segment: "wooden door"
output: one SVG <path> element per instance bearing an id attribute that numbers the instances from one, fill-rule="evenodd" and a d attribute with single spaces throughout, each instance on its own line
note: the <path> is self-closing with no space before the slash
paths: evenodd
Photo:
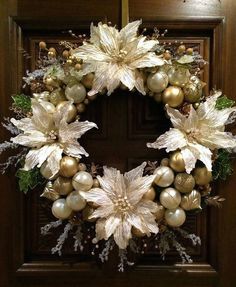
<path id="1" fill-rule="evenodd" d="M 122 274 L 116 272 L 112 263 L 102 266 L 88 254 L 82 257 L 73 253 L 68 243 L 61 258 L 50 255 L 50 250 L 55 244 L 56 236 L 52 235 L 46 238 L 40 236 L 40 227 L 52 219 L 43 200 L 39 199 L 39 190 L 24 196 L 17 189 L 13 171 L 1 178 L 2 186 L 1 195 L 0 268 L 0 286 L 38 287 L 91 286 L 155 286 L 208 287 L 212 286 L 231 287 L 236 286 L 236 276 L 234 262 L 236 255 L 235 241 L 236 237 L 236 194 L 234 188 L 236 176 L 232 176 L 228 181 L 217 184 L 216 189 L 227 200 L 221 210 L 208 210 L 197 216 L 190 216 L 185 227 L 202 237 L 202 246 L 190 249 L 190 253 L 194 260 L 192 264 L 182 265 L 175 253 L 171 253 L 164 263 L 154 249 L 137 260 L 137 266 Z M 60 1 L 56 0 L 2 0 L 0 4 L 1 27 L 0 50 L 0 67 L 1 115 L 9 115 L 8 107 L 11 100 L 10 96 L 20 89 L 25 70 L 35 68 L 38 41 L 44 40 L 53 44 L 69 36 L 64 32 L 71 29 L 79 33 L 89 32 L 90 21 L 95 22 L 106 19 L 121 27 L 121 0 L 81 0 Z M 202 76 L 209 84 L 208 88 L 216 87 L 221 88 L 229 97 L 235 98 L 236 82 L 234 78 L 236 71 L 236 63 L 234 58 L 236 35 L 236 2 L 232 0 L 129 0 L 130 20 L 143 18 L 143 27 L 150 29 L 154 26 L 162 30 L 168 29 L 167 41 L 177 40 L 182 41 L 198 50 L 209 63 Z M 149 99 L 135 93 L 131 94 L 124 91 L 117 91 L 110 97 L 102 96 L 90 106 L 84 117 L 94 121 L 98 124 L 99 130 L 90 132 L 84 141 L 84 145 L 91 155 L 91 160 L 103 164 L 111 165 L 126 171 L 145 159 L 156 160 L 162 157 L 163 153 L 147 149 L 145 143 L 154 139 L 168 128 L 169 124 L 164 115 L 162 107 Z M 27 62 L 22 56 L 22 47 L 32 56 Z M 10 136 L 1 128 L 1 141 Z"/>

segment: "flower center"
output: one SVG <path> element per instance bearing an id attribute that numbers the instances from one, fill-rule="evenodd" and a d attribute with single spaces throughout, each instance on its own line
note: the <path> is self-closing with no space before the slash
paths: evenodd
<path id="1" fill-rule="evenodd" d="M 115 208 L 116 206 L 117 211 L 122 212 L 120 213 L 125 213 L 133 208 L 132 207 L 132 206 L 129 201 L 127 197 L 128 196 L 121 197 L 123 196 L 119 195 L 118 198 L 113 201 Z"/>
<path id="2" fill-rule="evenodd" d="M 47 135 L 50 141 L 51 140 L 56 140 L 58 135 L 56 131 L 55 130 L 51 130 L 51 131 L 47 133 Z"/>
<path id="3" fill-rule="evenodd" d="M 119 54 L 114 56 L 114 58 L 115 62 L 120 63 L 118 62 L 123 62 L 126 55 L 127 55 L 127 51 L 121 49 L 119 52 Z"/>
<path id="4" fill-rule="evenodd" d="M 190 143 L 191 142 L 197 141 L 200 135 L 200 131 L 197 129 L 188 129 L 190 130 L 186 130 L 187 139 Z"/>

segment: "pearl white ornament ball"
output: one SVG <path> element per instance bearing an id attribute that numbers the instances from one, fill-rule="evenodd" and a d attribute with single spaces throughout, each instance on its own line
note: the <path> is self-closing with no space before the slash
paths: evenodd
<path id="1" fill-rule="evenodd" d="M 169 226 L 176 227 L 182 226 L 186 219 L 186 216 L 185 211 L 181 208 L 179 207 L 175 209 L 167 209 L 165 212 L 165 218 L 166 222 Z"/>
<path id="2" fill-rule="evenodd" d="M 85 171 L 79 171 L 79 172 L 75 174 L 72 180 L 72 184 L 75 189 L 75 190 L 86 191 L 90 190 L 92 188 L 93 184 L 93 179 L 90 173 L 89 173 Z"/>
<path id="3" fill-rule="evenodd" d="M 79 211 L 83 209 L 86 205 L 86 201 L 81 195 L 79 191 L 73 191 L 67 196 L 66 201 L 67 205 L 74 211 Z"/>
<path id="4" fill-rule="evenodd" d="M 160 195 L 160 201 L 163 206 L 168 209 L 173 209 L 177 208 L 180 204 L 181 200 L 181 194 L 175 189 L 170 187 L 163 190 Z"/>
<path id="5" fill-rule="evenodd" d="M 154 180 L 154 183 L 159 186 L 162 187 L 167 187 L 171 185 L 173 183 L 174 179 L 174 173 L 172 169 L 166 166 L 159 166 L 154 172 L 154 173 L 156 176 Z"/>
<path id="6" fill-rule="evenodd" d="M 167 87 L 168 83 L 168 77 L 166 73 L 162 71 L 159 71 L 154 74 L 150 74 L 147 79 L 147 85 L 150 90 L 155 93 L 159 93 L 161 92 Z"/>
<path id="7" fill-rule="evenodd" d="M 72 211 L 72 209 L 67 205 L 66 200 L 61 198 L 62 199 L 57 199 L 57 200 L 53 202 L 52 209 L 52 213 L 56 218 L 61 219 L 66 219 L 71 215 Z"/>
<path id="8" fill-rule="evenodd" d="M 86 96 L 86 91 L 85 87 L 82 84 L 78 83 L 73 85 L 72 86 L 68 85 L 65 90 L 65 94 L 67 99 L 72 101 L 77 104 L 78 103 L 82 103 Z"/>

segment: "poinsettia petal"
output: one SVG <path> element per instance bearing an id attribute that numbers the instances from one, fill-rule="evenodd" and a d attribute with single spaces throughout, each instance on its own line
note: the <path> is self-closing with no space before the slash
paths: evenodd
<path id="1" fill-rule="evenodd" d="M 183 148 L 182 147 L 181 152 L 185 165 L 186 172 L 189 173 L 195 168 L 196 162 L 198 158 L 198 154 L 196 154 L 196 152 L 187 146 Z"/>
<path id="2" fill-rule="evenodd" d="M 87 158 L 89 155 L 83 147 L 77 142 L 72 142 L 70 143 L 62 145 L 64 146 L 64 153 L 68 155 L 69 156 L 75 157 L 77 158 L 81 158 L 82 155 L 86 156 Z"/>
<path id="3" fill-rule="evenodd" d="M 106 193 L 103 189 L 99 188 L 92 188 L 91 190 L 87 192 L 82 192 L 81 190 L 81 195 L 89 202 L 93 202 L 101 206 L 105 205 L 105 206 L 109 205 L 113 206 L 113 204 L 109 197 L 108 197 Z"/>
<path id="4" fill-rule="evenodd" d="M 198 159 L 203 162 L 208 170 L 211 171 L 212 169 L 212 161 L 211 156 L 212 158 L 212 153 L 209 148 L 206 147 L 197 143 L 190 143 L 188 144 L 191 149 L 191 151 L 198 153 Z"/>
<path id="5" fill-rule="evenodd" d="M 123 221 L 122 223 L 118 225 L 114 233 L 114 239 L 116 243 L 120 249 L 126 249 L 127 245 L 128 247 L 129 240 L 131 237 L 131 226 L 128 221 Z"/>
<path id="6" fill-rule="evenodd" d="M 108 239 L 115 231 L 118 225 L 120 225 L 122 221 L 121 217 L 115 214 L 116 215 L 112 215 L 107 218 L 105 225 L 106 239 Z"/>
<path id="7" fill-rule="evenodd" d="M 158 149 L 165 148 L 167 152 L 173 151 L 183 147 L 186 146 L 187 142 L 185 136 L 185 134 L 179 130 L 175 128 L 172 128 L 164 134 L 159 137 L 155 142 L 151 143 L 147 143 L 147 147 L 152 148 Z"/>
<path id="8" fill-rule="evenodd" d="M 144 68 L 149 67 L 160 66 L 164 64 L 164 63 L 163 59 L 158 56 L 154 53 L 153 52 L 149 52 L 149 53 L 144 55 L 131 63 L 130 66 L 130 67 L 137 68 Z"/>
<path id="9" fill-rule="evenodd" d="M 29 147 L 34 148 L 39 148 L 43 145 L 54 141 L 52 140 L 51 140 L 44 134 L 39 131 L 35 131 L 37 130 L 26 133 L 22 133 L 16 136 L 17 137 L 12 137 L 11 140 L 12 142 L 20 145 Z"/>
<path id="10" fill-rule="evenodd" d="M 125 173 L 124 176 L 128 183 L 129 183 L 138 178 L 143 176 L 144 169 L 147 163 L 145 162 L 142 163 L 142 164 L 137 167 L 133 169 L 128 172 Z"/>
<path id="11" fill-rule="evenodd" d="M 104 205 L 102 206 L 95 209 L 95 210 L 89 218 L 93 219 L 94 218 L 107 218 L 107 217 L 112 215 L 113 213 L 114 215 L 114 206 L 112 205 Z"/>
<path id="12" fill-rule="evenodd" d="M 127 45 L 125 44 L 133 40 L 137 35 L 138 29 L 141 24 L 142 24 L 142 20 L 137 20 L 132 22 L 131 22 L 126 25 L 125 27 L 120 30 L 120 38 L 123 43 L 123 45 Z"/>
<path id="13" fill-rule="evenodd" d="M 173 127 L 180 129 L 182 129 L 184 126 L 184 124 L 186 120 L 186 116 L 185 116 L 176 109 L 172 108 L 167 105 L 166 104 L 166 109 L 167 113 L 170 118 L 171 121 L 173 125 Z"/>
<path id="14" fill-rule="evenodd" d="M 60 168 L 60 161 L 62 157 L 62 155 L 63 149 L 59 146 L 57 146 L 47 158 L 47 165 L 50 171 L 51 171 L 52 177 L 56 175 L 59 172 Z"/>

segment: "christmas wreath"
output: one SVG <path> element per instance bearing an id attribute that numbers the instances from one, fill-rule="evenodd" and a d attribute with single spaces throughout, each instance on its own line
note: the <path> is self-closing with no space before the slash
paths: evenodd
<path id="1" fill-rule="evenodd" d="M 95 245 L 90 251 L 93 255 L 98 254 L 102 261 L 107 260 L 110 250 L 118 246 L 120 259 L 119 270 L 123 271 L 125 264 L 131 265 L 127 255 L 128 250 L 144 253 L 149 243 L 156 247 L 163 258 L 168 250 L 173 247 L 179 252 L 183 262 L 191 262 L 191 258 L 177 239 L 181 236 L 189 239 L 195 245 L 200 243 L 200 238 L 181 228 L 189 212 L 200 211 L 208 205 L 219 206 L 224 199 L 211 193 L 211 181 L 225 178 L 232 173 L 230 154 L 236 148 L 236 138 L 230 133 L 225 131 L 225 126 L 234 121 L 236 112 L 234 101 L 230 100 L 219 91 L 214 90 L 208 95 L 203 92 L 204 84 L 200 79 L 201 67 L 206 63 L 197 52 L 181 43 L 158 43 L 159 31 L 155 29 L 152 35 L 146 36 L 137 32 L 142 21 L 133 21 L 119 31 L 111 25 L 99 23 L 95 26 L 91 24 L 90 38 L 72 35 L 83 40 L 82 45 L 65 41 L 60 43 L 65 50 L 59 55 L 54 47 L 47 48 L 46 42 L 39 42 L 39 68 L 26 74 L 23 79 L 33 92 L 31 96 L 20 94 L 13 96 L 14 118 L 6 119 L 3 124 L 14 136 L 0 145 L 0 152 L 17 147 L 17 154 L 8 158 L 1 166 L 3 174 L 11 163 L 20 167 L 15 175 L 19 178 L 19 187 L 25 193 L 39 184 L 45 184 L 45 188 L 41 196 L 47 198 L 51 203 L 52 214 L 57 220 L 49 223 L 40 230 L 44 234 L 64 223 L 64 230 L 52 252 L 61 254 L 64 241 L 72 233 L 74 240 L 74 249 L 82 252 L 85 244 L 89 241 Z M 115 168 L 96 165 L 82 160 L 89 155 L 77 140 L 91 128 L 98 128 L 94 122 L 80 121 L 80 117 L 88 104 L 102 93 L 112 97 L 113 91 L 119 87 L 130 91 L 136 90 L 144 96 L 149 95 L 157 102 L 162 103 L 172 124 L 171 128 L 152 143 L 147 143 L 148 148 L 165 149 L 169 156 L 159 162 L 145 162 L 124 174 Z M 85 227 L 89 234 L 82 236 Z"/>

